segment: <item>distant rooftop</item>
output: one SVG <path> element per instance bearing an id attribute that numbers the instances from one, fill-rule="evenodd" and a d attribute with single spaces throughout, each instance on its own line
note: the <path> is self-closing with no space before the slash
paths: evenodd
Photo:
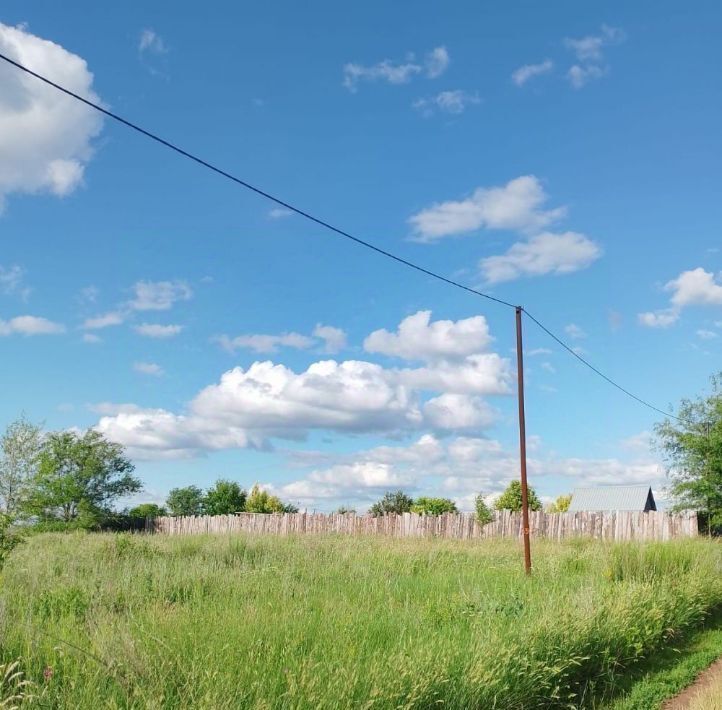
<path id="1" fill-rule="evenodd" d="M 607 486 L 588 488 L 578 488 L 573 491 L 569 512 L 594 511 L 634 511 L 645 512 L 658 510 L 657 509 L 650 485 L 635 485 L 633 486 Z"/>

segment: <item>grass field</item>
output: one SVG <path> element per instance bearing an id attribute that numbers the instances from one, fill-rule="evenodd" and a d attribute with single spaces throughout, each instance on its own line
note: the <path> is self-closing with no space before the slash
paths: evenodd
<path id="1" fill-rule="evenodd" d="M 12 554 L 3 571 L 0 586 L 0 650 L 5 664 L 20 660 L 20 668 L 33 683 L 38 706 L 73 708 L 365 708 L 428 707 L 475 708 L 596 707 L 617 688 L 626 671 L 654 652 L 670 646 L 722 604 L 722 546 L 702 540 L 643 545 L 604 546 L 594 542 L 536 543 L 534 577 L 524 579 L 518 545 L 512 542 L 425 541 L 334 537 L 186 537 L 46 534 L 33 537 Z"/>

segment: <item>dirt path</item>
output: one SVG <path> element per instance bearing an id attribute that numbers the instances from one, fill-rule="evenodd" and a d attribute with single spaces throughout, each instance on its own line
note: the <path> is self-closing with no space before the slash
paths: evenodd
<path id="1" fill-rule="evenodd" d="M 722 657 L 701 673 L 694 682 L 680 693 L 663 704 L 661 710 L 722 710 Z"/>

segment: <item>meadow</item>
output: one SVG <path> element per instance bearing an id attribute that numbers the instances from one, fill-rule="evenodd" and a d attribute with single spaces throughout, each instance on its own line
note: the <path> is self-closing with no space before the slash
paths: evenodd
<path id="1" fill-rule="evenodd" d="M 34 535 L 7 559 L 0 583 L 0 662 L 17 661 L 35 696 L 27 706 L 81 708 L 472 708 L 600 707 L 612 697 L 626 671 L 683 638 L 722 605 L 722 546 L 701 539 L 655 543 L 606 544 L 582 539 L 559 543 L 540 541 L 534 545 L 534 575 L 525 579 L 516 540 L 467 541 L 332 537 L 154 536 L 77 533 Z"/>

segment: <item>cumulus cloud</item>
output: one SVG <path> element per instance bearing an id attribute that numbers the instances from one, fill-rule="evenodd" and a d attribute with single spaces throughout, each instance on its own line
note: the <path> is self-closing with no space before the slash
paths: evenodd
<path id="1" fill-rule="evenodd" d="M 92 140 L 102 129 L 102 118 L 97 112 L 7 64 L 0 66 L 0 188 L 0 210 L 6 197 L 13 193 L 35 193 L 48 192 L 57 196 L 67 196 L 82 183 L 85 168 L 93 155 Z M 11 58 L 94 102 L 102 103 L 92 87 L 93 77 L 82 58 L 65 50 L 62 46 L 33 35 L 21 27 L 11 27 L 0 23 L 0 50 Z"/>
<path id="2" fill-rule="evenodd" d="M 443 439 L 427 434 L 408 445 L 384 446 L 347 454 L 325 455 L 325 465 L 313 468 L 306 476 L 276 489 L 280 494 L 306 504 L 332 507 L 333 501 L 344 502 L 352 501 L 361 508 L 376 500 L 383 491 L 400 486 L 411 492 L 447 495 L 455 499 L 461 509 L 471 510 L 476 495 L 482 491 L 490 503 L 513 480 L 518 480 L 519 462 L 517 449 L 506 449 L 499 441 L 478 437 L 459 436 Z M 641 449 L 631 452 L 631 459 L 587 459 L 579 457 L 561 457 L 545 450 L 540 442 L 535 443 L 533 455 L 528 458 L 528 470 L 534 486 L 542 492 L 551 477 L 566 479 L 568 490 L 576 486 L 645 483 L 660 487 L 665 481 L 665 473 L 662 466 Z"/>
<path id="3" fill-rule="evenodd" d="M 702 266 L 694 269 L 683 271 L 678 277 L 667 282 L 664 287 L 664 291 L 671 293 L 669 308 L 637 314 L 639 323 L 648 327 L 666 328 L 673 324 L 678 320 L 683 309 L 690 306 L 722 306 L 722 285 L 719 275 L 706 271 Z"/>
<path id="4" fill-rule="evenodd" d="M 428 53 L 423 62 L 418 62 L 413 54 L 409 54 L 404 62 L 395 62 L 389 59 L 385 59 L 375 64 L 366 66 L 356 63 L 347 63 L 343 68 L 343 86 L 354 93 L 361 81 L 373 82 L 381 80 L 391 84 L 402 84 L 407 83 L 415 76 L 423 75 L 432 79 L 441 76 L 449 66 L 450 60 L 448 52 L 445 47 L 440 46 Z"/>
<path id="5" fill-rule="evenodd" d="M 428 425 L 435 429 L 446 430 L 462 430 L 467 429 L 478 430 L 490 427 L 495 422 L 495 415 L 488 403 L 480 397 L 461 394 L 446 393 L 425 402 L 424 413 Z"/>
<path id="6" fill-rule="evenodd" d="M 384 329 L 374 331 L 364 341 L 364 348 L 367 352 L 387 355 L 409 360 L 420 360 L 424 361 L 454 358 L 461 358 L 486 350 L 492 341 L 487 322 L 484 316 L 477 316 L 456 321 L 446 320 L 431 321 L 431 310 L 418 312 L 402 320 L 396 332 L 390 332 Z"/>
<path id="7" fill-rule="evenodd" d="M 480 270 L 485 281 L 490 284 L 498 283 L 528 276 L 536 276 L 548 274 L 566 274 L 578 271 L 587 267 L 601 256 L 601 248 L 589 238 L 580 233 L 568 231 L 563 233 L 543 232 L 525 241 L 513 244 L 505 254 L 487 257 L 480 261 Z"/>
<path id="8" fill-rule="evenodd" d="M 140 280 L 133 285 L 134 298 L 127 304 L 130 308 L 137 311 L 168 310 L 178 301 L 188 301 L 194 293 L 185 281 L 146 281 Z"/>
<path id="9" fill-rule="evenodd" d="M 135 332 L 144 336 L 157 339 L 164 339 L 174 337 L 180 333 L 183 329 L 183 326 L 175 324 L 166 324 L 168 325 L 143 323 L 134 327 Z"/>
<path id="10" fill-rule="evenodd" d="M 14 317 L 8 321 L 0 320 L 0 336 L 6 336 L 17 334 L 25 336 L 46 335 L 60 334 L 65 332 L 65 327 L 61 324 L 49 320 L 45 318 L 28 315 Z"/>
<path id="11" fill-rule="evenodd" d="M 543 228 L 566 214 L 564 207 L 547 210 L 542 209 L 548 198 L 539 179 L 532 175 L 517 177 L 501 187 L 478 188 L 466 199 L 437 203 L 415 214 L 408 220 L 412 227 L 416 241 L 430 243 L 445 237 L 469 233 L 482 228 L 489 229 L 523 231 L 533 231 Z"/>
<path id="12" fill-rule="evenodd" d="M 535 64 L 529 64 L 521 66 L 512 73 L 512 79 L 513 83 L 520 87 L 527 83 L 531 79 L 552 72 L 554 65 L 551 59 L 547 59 L 542 62 Z"/>
<path id="13" fill-rule="evenodd" d="M 264 447 L 272 438 L 299 439 L 312 430 L 347 432 L 374 432 L 389 436 L 425 428 L 433 430 L 481 430 L 493 423 L 494 411 L 481 397 L 510 393 L 511 372 L 509 361 L 492 352 L 477 352 L 492 342 L 484 318 L 431 322 L 427 311 L 401 323 L 396 333 L 387 333 L 378 346 L 425 363 L 421 367 L 387 368 L 375 363 L 358 360 L 320 360 L 299 373 L 272 361 L 255 362 L 246 369 L 236 367 L 224 373 L 218 382 L 203 389 L 189 403 L 182 415 L 160 409 L 107 412 L 97 427 L 116 440 L 132 448 L 134 457 L 167 456 L 167 451 L 180 451 L 189 456 L 194 447 L 187 443 L 195 432 L 203 432 L 202 441 L 226 445 Z M 163 436 L 146 437 L 157 417 Z M 413 344 L 426 332 L 426 339 L 419 352 Z M 183 447 L 172 430 L 173 422 L 180 429 Z M 159 450 L 145 450 L 151 441 Z M 139 437 L 136 427 L 144 429 Z"/>
<path id="14" fill-rule="evenodd" d="M 342 329 L 327 325 L 319 324 L 314 327 L 313 335 L 324 342 L 323 350 L 327 353 L 332 354 L 337 353 L 345 348 L 347 344 L 347 338 L 346 333 Z"/>
<path id="15" fill-rule="evenodd" d="M 481 104 L 481 100 L 476 93 L 472 93 L 462 90 L 447 90 L 439 93 L 434 96 L 425 98 L 420 98 L 413 103 L 412 107 L 417 110 L 424 116 L 429 117 L 438 111 L 439 112 L 455 115 L 463 113 L 468 106 Z"/>

